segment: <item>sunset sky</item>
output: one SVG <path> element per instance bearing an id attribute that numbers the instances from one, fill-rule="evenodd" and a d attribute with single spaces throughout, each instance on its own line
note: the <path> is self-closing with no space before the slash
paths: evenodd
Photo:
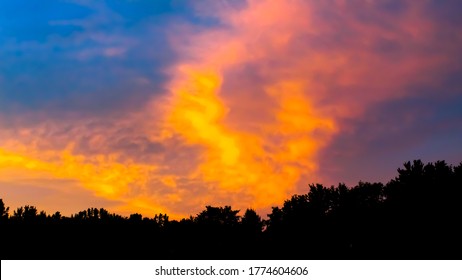
<path id="1" fill-rule="evenodd" d="M 327 186 L 343 182 L 350 186 L 362 181 L 386 182 L 397 174 L 396 169 L 408 160 L 421 159 L 426 162 L 442 160 L 457 166 L 462 160 L 462 2 L 458 0 L 237 0 L 182 1 L 128 0 L 97 1 L 85 0 L 46 1 L 38 0 L 0 1 L 0 198 L 13 209 L 28 204 L 51 213 L 58 211 L 68 215 L 90 207 L 101 207 L 123 215 L 137 212 L 150 217 L 161 212 L 176 218 L 197 214 L 207 205 L 219 206 L 230 205 L 237 209 L 255 208 L 262 214 L 296 193 L 307 193 L 309 183 L 322 183 Z"/>

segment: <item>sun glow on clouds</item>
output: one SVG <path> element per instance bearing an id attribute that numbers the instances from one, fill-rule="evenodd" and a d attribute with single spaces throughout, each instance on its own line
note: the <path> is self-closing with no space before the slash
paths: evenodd
<path id="1" fill-rule="evenodd" d="M 438 29 L 424 18 L 418 4 L 409 1 L 407 12 L 398 16 L 383 14 L 369 1 L 358 1 L 370 16 L 382 20 L 375 22 L 361 21 L 364 15 L 346 1 L 246 1 L 246 6 L 236 8 L 211 4 L 211 10 L 199 10 L 219 21 L 220 25 L 199 29 L 172 25 L 172 45 L 179 55 L 179 60 L 167 70 L 170 78 L 166 85 L 167 92 L 134 113 L 112 121 L 110 125 L 92 125 L 96 120 L 71 120 L 65 123 L 56 121 L 53 128 L 38 124 L 25 134 L 10 128 L 0 132 L 0 175 L 3 181 L 13 181 L 29 176 L 39 183 L 41 179 L 72 179 L 97 196 L 123 203 L 110 210 L 128 213 L 139 212 L 150 216 L 163 211 L 174 217 L 183 217 L 198 212 L 206 205 L 231 205 L 239 209 L 254 207 L 263 211 L 300 191 L 305 191 L 308 183 L 319 181 L 319 151 L 328 148 L 332 139 L 344 129 L 344 119 L 361 118 L 365 107 L 383 101 L 407 95 L 406 87 L 412 83 L 430 84 L 436 79 L 434 74 L 444 67 L 448 59 L 442 54 L 452 48 L 441 44 L 429 48 Z"/>
<path id="2" fill-rule="evenodd" d="M 225 192 L 230 202 L 238 207 L 252 207 L 263 208 L 282 201 L 293 192 L 302 174 L 310 175 L 316 171 L 316 152 L 327 144 L 329 138 L 336 130 L 334 121 L 317 110 L 311 100 L 307 82 L 289 73 L 262 85 L 262 96 L 251 94 L 247 96 L 228 91 L 223 86 L 226 75 L 234 67 L 269 59 L 278 51 L 283 50 L 291 34 L 304 26 L 294 26 L 293 15 L 294 9 L 282 2 L 252 2 L 248 10 L 240 11 L 226 20 L 227 26 L 224 30 L 205 31 L 192 37 L 193 47 L 180 47 L 182 52 L 187 54 L 186 61 L 172 69 L 173 79 L 169 87 L 171 94 L 166 121 L 173 132 L 179 134 L 191 145 L 201 145 L 204 152 L 195 175 L 212 186 L 214 192 Z M 242 119 L 242 115 L 232 115 L 233 110 L 251 110 L 259 119 Z M 275 34 L 269 37 L 261 33 L 278 26 L 283 36 Z M 260 35 L 261 40 L 252 40 Z M 282 9 L 288 13 L 278 13 Z M 246 90 L 238 87 L 237 91 Z M 238 96 L 233 102 L 233 95 Z"/>
<path id="3" fill-rule="evenodd" d="M 38 175 L 37 179 L 43 176 L 46 177 L 60 179 L 72 179 L 80 182 L 83 187 L 93 191 L 96 195 L 109 199 L 119 199 L 129 195 L 132 191 L 131 186 L 142 189 L 146 187 L 148 173 L 156 168 L 149 166 L 145 166 L 137 164 L 121 163 L 113 156 L 109 155 L 100 155 L 90 158 L 80 155 L 74 155 L 71 148 L 61 151 L 57 151 L 39 152 L 28 149 L 22 149 L 28 152 L 13 152 L 0 149 L 0 174 L 4 177 L 8 176 L 10 180 L 23 180 L 29 176 L 33 177 Z M 11 175 L 21 169 L 24 173 L 16 175 L 16 179 Z"/>

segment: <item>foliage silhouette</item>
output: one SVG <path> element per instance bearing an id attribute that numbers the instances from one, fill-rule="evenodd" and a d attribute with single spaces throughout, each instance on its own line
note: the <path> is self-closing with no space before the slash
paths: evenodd
<path id="1" fill-rule="evenodd" d="M 9 207 L 5 207 L 5 205 L 2 199 L 0 199 L 0 223 L 4 221 L 8 220 L 9 216 Z"/>
<path id="2" fill-rule="evenodd" d="M 462 216 L 462 163 L 454 167 L 443 161 L 425 164 L 419 160 L 404 163 L 397 176 L 386 184 L 361 182 L 349 189 L 345 184 L 328 187 L 318 184 L 311 184 L 307 193 L 294 195 L 283 203 L 282 207 L 274 206 L 267 219 L 262 219 L 254 209 L 247 209 L 242 216 L 230 206 L 216 207 L 208 205 L 199 214 L 179 220 L 170 220 L 167 214 L 159 213 L 150 218 L 137 213 L 124 217 L 110 212 L 103 208 L 89 208 L 67 217 L 58 212 L 49 215 L 33 206 L 27 205 L 16 209 L 11 216 L 2 199 L 0 199 L 0 219 L 3 244 L 0 254 L 2 259 L 70 259 L 82 256 L 91 259 L 297 259 L 462 259 L 462 232 L 459 226 Z"/>

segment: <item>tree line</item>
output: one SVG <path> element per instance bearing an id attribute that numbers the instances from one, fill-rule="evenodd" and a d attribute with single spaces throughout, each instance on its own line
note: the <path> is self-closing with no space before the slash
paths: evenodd
<path id="1" fill-rule="evenodd" d="M 318 184 L 311 184 L 307 193 L 294 195 L 280 206 L 274 207 L 265 219 L 261 217 L 252 209 L 246 209 L 241 216 L 241 211 L 228 206 L 208 206 L 196 215 L 179 220 L 170 220 L 167 214 L 157 214 L 150 218 L 134 213 L 126 217 L 112 213 L 103 208 L 89 208 L 67 217 L 58 212 L 50 214 L 28 205 L 18 208 L 11 213 L 0 198 L 0 230 L 2 245 L 0 255 L 1 259 L 462 259 L 462 253 L 462 163 L 454 167 L 443 161 L 425 164 L 419 160 L 414 160 L 397 169 L 398 175 L 386 184 L 380 183 L 359 182 L 356 186 L 349 188 L 344 184 L 328 187 Z"/>

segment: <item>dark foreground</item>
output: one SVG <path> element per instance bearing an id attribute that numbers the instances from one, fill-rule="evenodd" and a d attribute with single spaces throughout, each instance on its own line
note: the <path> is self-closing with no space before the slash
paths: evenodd
<path id="1" fill-rule="evenodd" d="M 18 208 L 11 217 L 1 201 L 0 237 L 1 241 L 0 258 L 5 259 L 420 259 L 462 259 L 462 164 L 456 167 L 449 166 L 444 162 L 424 164 L 418 160 L 404 165 L 404 169 L 398 169 L 398 176 L 385 185 L 378 183 L 360 183 L 351 189 L 343 185 L 327 188 L 320 185 L 311 185 L 308 194 L 295 195 L 284 203 L 283 207 L 275 207 L 267 219 L 263 220 L 250 208 L 242 216 L 230 207 L 208 207 L 196 216 L 178 221 L 170 221 L 167 215 L 160 214 L 152 218 L 144 218 L 138 214 L 125 217 L 109 213 L 104 209 L 91 208 L 68 217 L 63 217 L 58 213 L 48 215 L 30 206 Z"/>

